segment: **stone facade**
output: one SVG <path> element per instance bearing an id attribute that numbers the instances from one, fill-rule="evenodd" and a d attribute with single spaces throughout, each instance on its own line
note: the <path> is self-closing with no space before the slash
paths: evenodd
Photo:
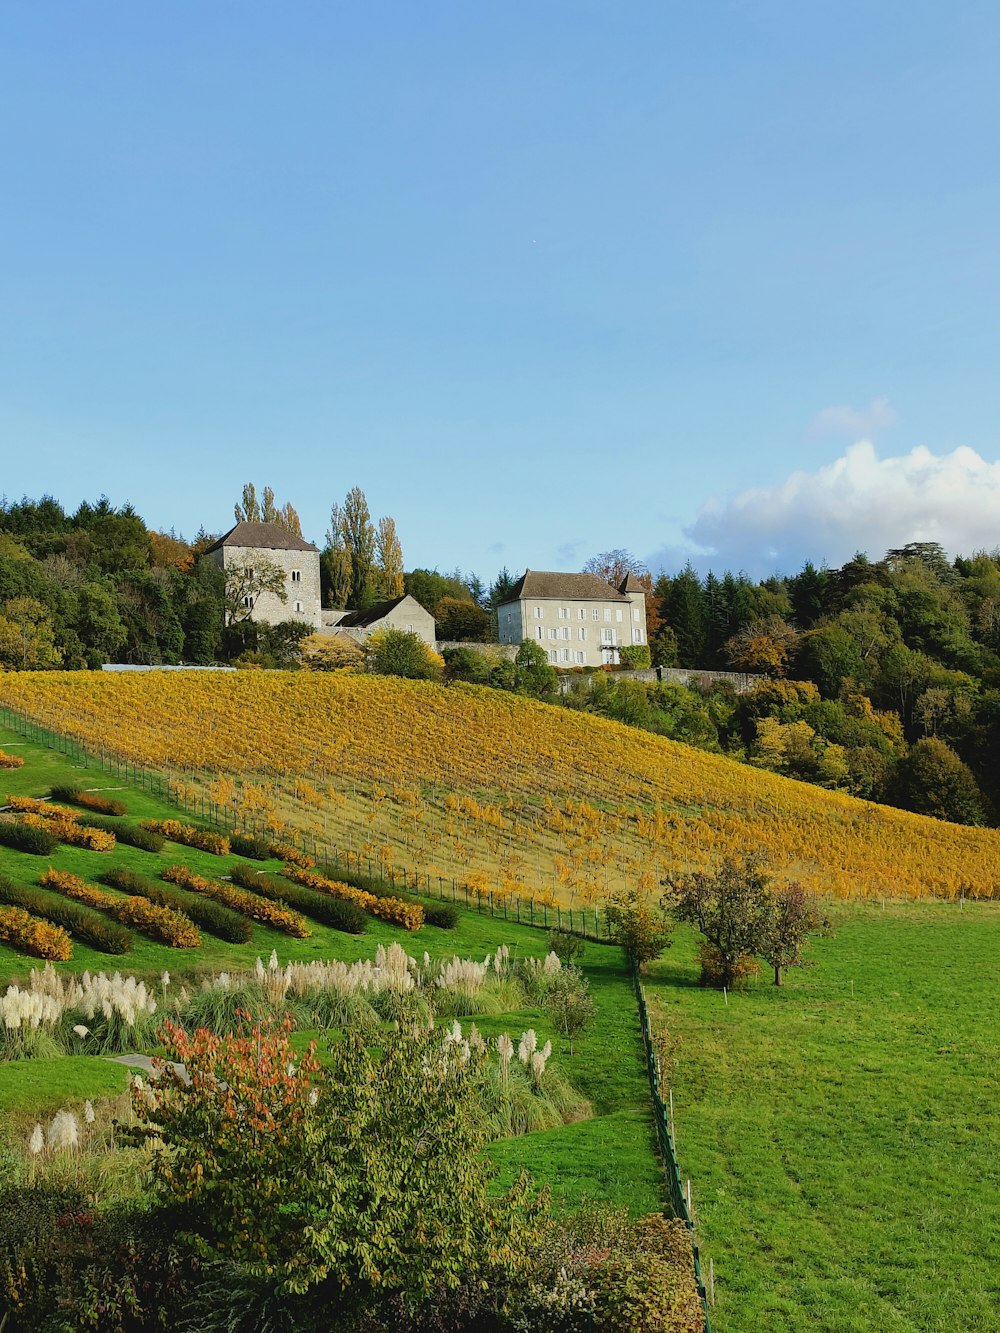
<path id="1" fill-rule="evenodd" d="M 436 628 L 434 619 L 426 609 L 410 595 L 404 595 L 358 611 L 336 610 L 322 610 L 322 633 L 332 634 L 338 633 L 347 635 L 359 642 L 363 642 L 377 631 L 389 628 L 417 634 L 423 641 L 433 648 L 435 644 Z"/>
<path id="2" fill-rule="evenodd" d="M 269 593 L 261 594 L 249 608 L 250 618 L 259 624 L 275 625 L 290 620 L 305 622 L 316 631 L 321 630 L 320 554 L 317 547 L 276 524 L 240 522 L 205 553 L 223 569 L 227 570 L 244 562 L 252 568 L 254 560 L 266 559 L 284 572 L 287 602 Z"/>
<path id="3" fill-rule="evenodd" d="M 519 644 L 526 639 L 534 640 L 545 650 L 550 663 L 557 667 L 619 665 L 621 646 L 646 644 L 645 589 L 630 575 L 618 588 L 593 575 L 527 571 L 515 587 L 510 600 L 498 608 L 498 631 L 500 643 Z"/>

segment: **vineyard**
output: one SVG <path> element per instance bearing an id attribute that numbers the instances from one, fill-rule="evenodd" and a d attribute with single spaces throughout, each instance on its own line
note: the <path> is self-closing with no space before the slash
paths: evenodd
<path id="1" fill-rule="evenodd" d="M 556 709 L 518 697 L 461 685 L 448 688 L 381 677 L 245 672 L 231 675 L 154 673 L 131 676 L 10 674 L 0 677 L 0 704 L 77 740 L 92 752 L 169 774 L 176 797 L 220 824 L 270 836 L 318 840 L 343 862 L 454 879 L 479 892 L 581 906 L 595 904 L 625 884 L 652 889 L 672 870 L 710 865 L 723 854 L 765 849 L 778 871 L 838 898 L 1000 896 L 1000 832 L 950 825 L 776 776 L 621 725 Z"/>

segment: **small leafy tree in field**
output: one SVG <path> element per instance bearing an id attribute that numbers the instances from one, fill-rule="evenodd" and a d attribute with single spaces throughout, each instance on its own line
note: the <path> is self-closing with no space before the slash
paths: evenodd
<path id="1" fill-rule="evenodd" d="M 769 937 L 773 908 L 770 880 L 762 857 L 751 855 L 739 861 L 726 857 L 714 872 L 701 871 L 679 876 L 667 882 L 663 902 L 677 919 L 696 926 L 715 950 L 719 984 L 731 989 L 741 975 L 741 959 L 761 953 Z"/>
<path id="2" fill-rule="evenodd" d="M 608 918 L 616 941 L 621 945 L 640 972 L 669 946 L 671 941 L 671 926 L 661 906 L 652 901 L 649 896 L 631 889 L 618 893 L 609 900 L 607 910 Z"/>
<path id="3" fill-rule="evenodd" d="M 582 1033 L 593 1021 L 596 1016 L 596 1007 L 586 978 L 578 967 L 570 965 L 562 968 L 553 978 L 546 997 L 546 1007 L 559 1030 L 566 1036 L 572 1055 L 574 1038 Z"/>
<path id="4" fill-rule="evenodd" d="M 773 895 L 772 910 L 766 938 L 760 950 L 761 955 L 774 970 L 774 984 L 779 987 L 782 983 L 781 973 L 783 968 L 806 965 L 801 953 L 809 935 L 827 932 L 830 927 L 817 898 L 797 883 L 790 883 L 779 888 Z"/>

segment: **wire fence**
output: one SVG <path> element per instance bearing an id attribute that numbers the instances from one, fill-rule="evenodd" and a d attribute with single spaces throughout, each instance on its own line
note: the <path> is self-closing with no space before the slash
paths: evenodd
<path id="1" fill-rule="evenodd" d="M 704 1308 L 706 1333 L 712 1333 L 708 1305 L 708 1293 L 703 1277 L 699 1250 L 691 1208 L 690 1183 L 686 1194 L 675 1149 L 670 1118 L 661 1093 L 659 1061 L 656 1054 L 644 991 L 637 970 L 633 973 L 647 1067 L 658 1147 L 665 1171 L 668 1195 L 674 1215 L 690 1229 L 695 1274 L 699 1293 Z"/>
<path id="2" fill-rule="evenodd" d="M 607 912 L 599 909 L 572 909 L 511 895 L 487 894 L 452 877 L 433 876 L 425 872 L 390 869 L 388 873 L 357 855 L 343 856 L 338 848 L 306 834 L 284 833 L 282 839 L 319 861 L 335 867 L 362 869 L 388 887 L 447 902 L 484 915 L 542 929 L 561 929 L 604 944 L 614 940 Z M 91 750 L 73 737 L 42 726 L 25 712 L 0 705 L 0 721 L 27 739 L 67 755 L 78 763 L 99 768 L 226 832 L 260 832 L 254 820 L 239 820 L 235 811 L 201 797 L 188 798 L 183 780 L 129 761 L 107 749 Z M 668 1113 L 661 1094 L 659 1069 L 644 991 L 636 971 L 634 981 L 649 1082 L 657 1144 L 664 1170 L 671 1210 L 690 1229 L 695 1276 L 705 1315 L 705 1333 L 712 1333 L 708 1308 L 708 1293 L 704 1282 L 689 1195 L 685 1195 Z"/>

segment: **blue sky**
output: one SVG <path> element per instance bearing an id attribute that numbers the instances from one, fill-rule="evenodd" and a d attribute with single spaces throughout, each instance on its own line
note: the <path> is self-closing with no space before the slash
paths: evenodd
<path id="1" fill-rule="evenodd" d="M 223 530 L 245 480 L 268 483 L 300 510 L 307 535 L 321 542 L 332 502 L 360 484 L 374 512 L 396 517 L 408 566 L 576 568 L 593 552 L 621 545 L 671 569 L 686 557 L 763 572 L 930 536 L 957 550 L 1000 545 L 1000 7 L 992 0 L 842 2 L 533 0 L 529 2 L 123 3 L 11 0 L 0 9 L 0 491 L 133 500 L 152 526 Z"/>

